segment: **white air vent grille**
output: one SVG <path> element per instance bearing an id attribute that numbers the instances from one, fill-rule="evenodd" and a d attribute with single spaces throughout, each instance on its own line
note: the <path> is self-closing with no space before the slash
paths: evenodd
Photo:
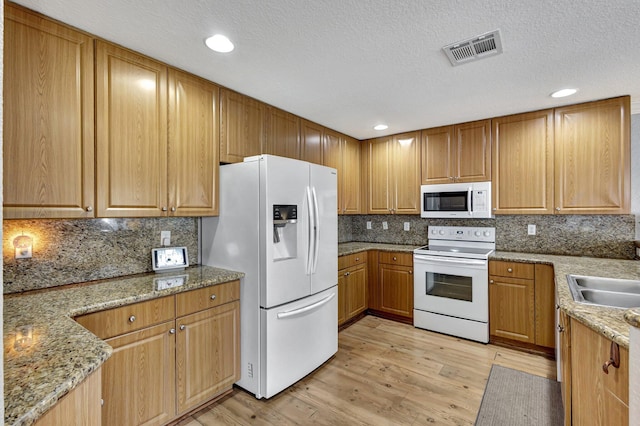
<path id="1" fill-rule="evenodd" d="M 453 66 L 481 59 L 502 53 L 502 44 L 499 30 L 495 30 L 475 37 L 445 46 L 443 50 L 449 59 Z"/>

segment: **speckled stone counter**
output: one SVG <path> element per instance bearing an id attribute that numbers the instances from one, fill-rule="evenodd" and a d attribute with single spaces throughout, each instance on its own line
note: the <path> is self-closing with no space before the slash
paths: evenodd
<path id="1" fill-rule="evenodd" d="M 4 425 L 30 425 L 60 399 L 99 367 L 112 353 L 111 347 L 71 319 L 79 315 L 125 305 L 242 278 L 245 274 L 212 267 L 196 266 L 177 274 L 145 274 L 81 285 L 70 286 L 24 295 L 6 295 L 4 299 L 4 394 L 5 412 Z M 33 345 L 18 352 L 13 348 L 17 326 L 33 325 Z M 173 275 L 187 275 L 186 283 L 179 287 L 158 291 L 155 279 Z"/>
<path id="2" fill-rule="evenodd" d="M 415 245 L 403 245 L 380 243 L 358 242 L 350 242 L 346 243 L 342 243 L 338 244 L 338 255 L 340 256 L 352 254 L 370 250 L 392 251 L 399 252 L 413 252 L 413 250 L 420 247 Z"/>
<path id="3" fill-rule="evenodd" d="M 625 312 L 624 316 L 626 321 L 632 326 L 640 328 L 640 308 L 635 308 L 637 309 L 631 309 Z"/>
<path id="4" fill-rule="evenodd" d="M 627 279 L 640 279 L 640 261 L 597 258 L 549 255 L 496 251 L 490 260 L 520 261 L 549 264 L 554 266 L 557 299 L 560 308 L 573 318 L 578 320 L 592 329 L 624 347 L 629 349 L 629 318 L 636 321 L 640 321 L 640 309 L 624 309 L 584 304 L 573 301 L 565 275 L 572 274 Z"/>

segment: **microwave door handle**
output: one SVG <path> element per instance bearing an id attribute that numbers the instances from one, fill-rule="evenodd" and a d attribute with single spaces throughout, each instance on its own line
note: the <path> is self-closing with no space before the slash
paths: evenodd
<path id="1" fill-rule="evenodd" d="M 472 216 L 472 209 L 473 211 L 472 204 L 472 187 L 468 187 L 467 195 L 468 199 L 468 212 L 469 216 Z"/>

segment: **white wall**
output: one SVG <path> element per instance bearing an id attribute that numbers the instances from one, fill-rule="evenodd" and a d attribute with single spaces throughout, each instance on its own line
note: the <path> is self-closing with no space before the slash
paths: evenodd
<path id="1" fill-rule="evenodd" d="M 2 204 L 3 184 L 3 173 L 2 168 L 3 160 L 2 156 L 3 126 L 3 85 L 3 61 L 4 19 L 4 2 L 0 2 L 0 7 L 0 205 Z M 3 358 L 3 353 L 0 353 L 0 419 L 4 419 L 4 376 L 3 367 L 4 363 Z M 3 299 L 0 297 L 0 325 L 4 324 L 1 319 L 3 317 Z M 2 269 L 0 269 L 0 293 L 3 289 L 3 284 Z M 3 341 L 3 327 L 0 327 L 0 341 Z M 0 223 L 2 220 L 3 211 L 0 208 Z M 2 229 L 0 229 L 0 241 L 3 240 Z"/>
<path id="2" fill-rule="evenodd" d="M 640 114 L 635 114 L 631 116 L 631 198 L 631 211 L 633 214 L 640 215 Z"/>

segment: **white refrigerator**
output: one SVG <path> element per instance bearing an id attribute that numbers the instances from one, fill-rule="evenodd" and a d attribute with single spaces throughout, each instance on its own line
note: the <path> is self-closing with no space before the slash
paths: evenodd
<path id="1" fill-rule="evenodd" d="M 202 218 L 202 264 L 245 272 L 245 277 L 241 283 L 241 379 L 236 383 L 259 398 L 269 398 L 293 384 L 317 368 L 337 352 L 337 173 L 334 169 L 297 160 L 268 155 L 245 158 L 244 162 L 220 166 L 220 216 Z"/>

